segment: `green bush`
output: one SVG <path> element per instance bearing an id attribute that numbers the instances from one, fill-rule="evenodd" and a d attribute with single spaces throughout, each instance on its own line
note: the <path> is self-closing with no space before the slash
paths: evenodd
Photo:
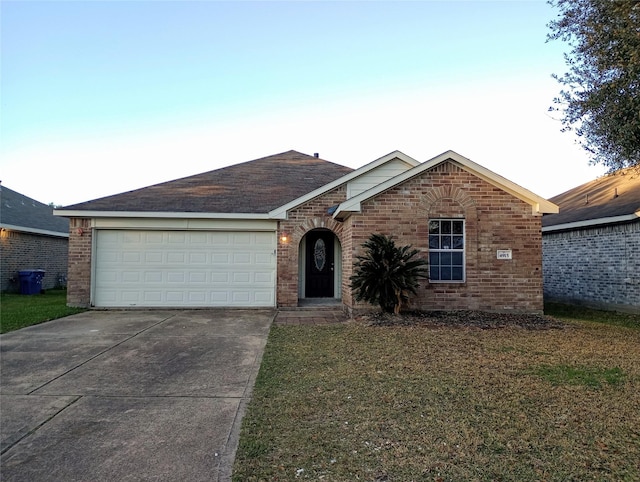
<path id="1" fill-rule="evenodd" d="M 352 288 L 358 301 L 364 300 L 372 304 L 378 304 L 384 312 L 399 314 L 403 302 L 407 301 L 410 294 L 416 294 L 419 278 L 428 278 L 427 261 L 417 257 L 419 251 L 408 246 L 397 247 L 393 238 L 382 234 L 374 234 L 362 245 L 365 249 L 365 255 L 357 256 L 357 260 L 354 264 L 354 273 L 350 278 Z"/>

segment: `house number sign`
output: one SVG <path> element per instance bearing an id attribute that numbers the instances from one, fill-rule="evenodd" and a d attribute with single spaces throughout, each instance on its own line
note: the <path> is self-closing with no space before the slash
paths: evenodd
<path id="1" fill-rule="evenodd" d="M 506 260 L 511 260 L 512 258 L 512 250 L 510 249 L 501 249 L 497 250 L 497 259 Z"/>

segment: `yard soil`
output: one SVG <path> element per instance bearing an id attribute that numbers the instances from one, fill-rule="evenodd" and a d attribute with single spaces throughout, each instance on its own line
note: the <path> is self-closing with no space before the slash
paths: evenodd
<path id="1" fill-rule="evenodd" d="M 518 327 L 529 330 L 563 329 L 568 325 L 550 316 L 533 314 L 499 313 L 476 311 L 436 311 L 430 312 L 412 311 L 397 315 L 379 312 L 371 313 L 356 317 L 356 321 L 371 326 L 403 326 L 442 327 L 492 329 L 511 327 Z"/>

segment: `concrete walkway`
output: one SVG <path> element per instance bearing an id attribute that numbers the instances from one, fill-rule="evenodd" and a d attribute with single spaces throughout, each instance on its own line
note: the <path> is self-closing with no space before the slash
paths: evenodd
<path id="1" fill-rule="evenodd" d="M 229 480 L 238 440 L 240 424 L 257 374 L 270 326 L 276 314 L 273 310 L 146 310 L 142 311 L 91 311 L 35 326 L 0 336 L 1 457 L 0 476 L 3 481 L 225 481 Z"/>

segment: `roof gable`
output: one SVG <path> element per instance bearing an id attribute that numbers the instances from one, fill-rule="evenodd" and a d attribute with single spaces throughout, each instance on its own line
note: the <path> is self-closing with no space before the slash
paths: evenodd
<path id="1" fill-rule="evenodd" d="M 636 168 L 626 168 L 583 184 L 549 199 L 560 206 L 559 214 L 546 215 L 543 219 L 543 229 L 546 231 L 562 229 L 568 229 L 590 225 L 629 221 L 640 218 L 640 170 Z"/>
<path id="2" fill-rule="evenodd" d="M 344 219 L 352 213 L 361 211 L 361 203 L 405 181 L 421 174 L 444 162 L 452 162 L 465 170 L 531 205 L 534 214 L 553 213 L 558 212 L 558 207 L 554 204 L 497 174 L 450 150 L 384 182 L 340 204 L 332 216 L 337 219 Z"/>
<path id="3" fill-rule="evenodd" d="M 271 211 L 269 214 L 270 218 L 282 219 L 286 218 L 286 212 L 344 184 L 349 184 L 355 181 L 359 178 L 364 178 L 370 175 L 373 171 L 381 169 L 384 166 L 399 161 L 407 166 L 406 169 L 412 168 L 420 164 L 418 161 L 397 150 L 396 150 L 361 167 L 313 191 L 307 193 Z"/>
<path id="4" fill-rule="evenodd" d="M 127 212 L 146 213 L 199 213 L 266 214 L 271 210 L 337 179 L 352 171 L 353 169 L 291 150 L 286 152 L 167 182 L 66 207 L 57 212 L 61 215 L 71 215 L 78 211 L 85 212 L 103 212 L 110 215 Z"/>
<path id="5" fill-rule="evenodd" d="M 67 237 L 69 229 L 69 221 L 54 216 L 52 207 L 35 200 L 3 186 L 0 186 L 0 227 L 19 231 L 32 232 L 30 233 Z"/>

